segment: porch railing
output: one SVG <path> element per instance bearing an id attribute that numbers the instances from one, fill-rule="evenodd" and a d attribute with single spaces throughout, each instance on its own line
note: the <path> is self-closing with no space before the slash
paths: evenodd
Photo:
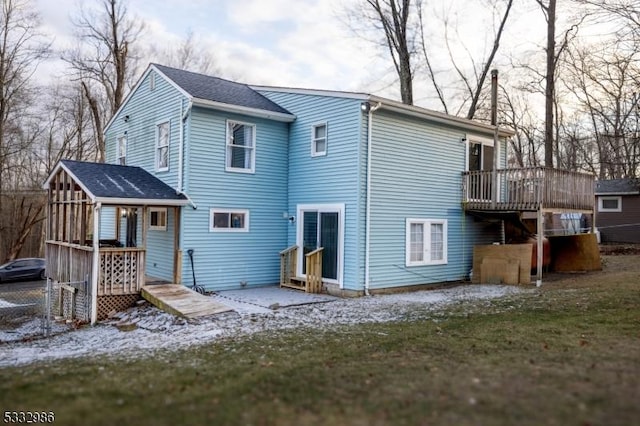
<path id="1" fill-rule="evenodd" d="M 144 284 L 145 274 L 145 249 L 136 247 L 128 247 L 126 248 L 99 248 L 99 257 L 98 295 L 114 295 L 135 294 L 139 293 Z"/>
<path id="2" fill-rule="evenodd" d="M 595 202 L 595 177 L 589 174 L 542 167 L 529 167 L 531 168 L 501 169 L 495 171 L 497 189 L 493 190 L 493 171 L 471 171 L 463 173 L 463 205 L 466 210 L 537 210 L 541 205 L 545 208 L 559 208 L 577 210 L 592 210 Z"/>

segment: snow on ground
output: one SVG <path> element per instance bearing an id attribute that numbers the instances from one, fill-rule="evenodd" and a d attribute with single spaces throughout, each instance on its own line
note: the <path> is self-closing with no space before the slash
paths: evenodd
<path id="1" fill-rule="evenodd" d="M 360 323 L 387 322 L 429 316 L 455 304 L 492 299 L 533 290 L 528 290 L 521 287 L 492 285 L 465 285 L 451 288 L 347 299 L 340 299 L 327 297 L 312 299 L 310 304 L 278 305 L 261 306 L 251 299 L 242 300 L 232 293 L 213 296 L 223 303 L 233 307 L 235 311 L 192 320 L 175 317 L 148 304 L 135 307 L 93 327 L 87 326 L 66 333 L 67 327 L 55 324 L 53 331 L 55 335 L 46 339 L 0 343 L 0 367 L 22 365 L 37 362 L 68 358 L 97 356 L 101 355 L 134 357 L 147 355 L 155 350 L 171 350 L 209 343 L 221 338 L 235 336 L 247 336 L 256 332 L 304 327 L 321 328 Z M 27 328 L 35 326 L 27 324 Z"/>

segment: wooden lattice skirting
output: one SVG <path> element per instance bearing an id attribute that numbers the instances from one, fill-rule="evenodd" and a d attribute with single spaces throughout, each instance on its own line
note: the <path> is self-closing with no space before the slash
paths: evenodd
<path id="1" fill-rule="evenodd" d="M 98 310 L 97 319 L 100 320 L 106 319 L 111 312 L 117 312 L 125 310 L 130 307 L 134 306 L 140 298 L 140 294 L 129 294 L 127 295 L 112 295 L 98 296 L 97 304 Z"/>

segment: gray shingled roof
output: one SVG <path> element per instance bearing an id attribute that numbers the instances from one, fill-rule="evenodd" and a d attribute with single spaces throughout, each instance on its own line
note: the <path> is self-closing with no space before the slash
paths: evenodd
<path id="1" fill-rule="evenodd" d="M 640 179 L 612 179 L 610 180 L 600 180 L 596 181 L 596 185 L 595 194 L 612 194 L 635 193 L 640 193 Z"/>
<path id="2" fill-rule="evenodd" d="M 67 168 L 86 189 L 96 198 L 159 200 L 166 201 L 187 201 L 186 197 L 181 194 L 177 194 L 175 190 L 145 170 L 139 167 L 68 160 L 61 160 L 62 165 Z"/>
<path id="3" fill-rule="evenodd" d="M 173 68 L 157 64 L 152 64 L 162 73 L 194 98 L 268 111 L 286 114 L 291 114 L 291 113 L 245 84 L 230 81 L 219 78 Z"/>

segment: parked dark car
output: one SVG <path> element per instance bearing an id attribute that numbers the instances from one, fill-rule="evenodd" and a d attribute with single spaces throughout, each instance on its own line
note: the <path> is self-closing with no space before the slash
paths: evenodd
<path id="1" fill-rule="evenodd" d="M 20 259 L 16 259 L 0 266 L 0 282 L 14 281 L 31 279 L 38 280 L 46 279 L 45 266 L 45 259 L 39 258 L 24 258 Z"/>

